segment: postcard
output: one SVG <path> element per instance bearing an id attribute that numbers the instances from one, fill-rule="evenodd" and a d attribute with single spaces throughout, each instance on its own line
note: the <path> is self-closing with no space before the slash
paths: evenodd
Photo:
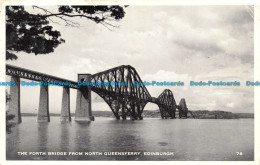
<path id="1" fill-rule="evenodd" d="M 260 86 L 259 65 L 259 31 L 260 9 L 257 2 L 218 3 L 200 2 L 196 4 L 189 2 L 122 1 L 24 1 L 7 1 L 2 4 L 1 17 L 1 29 L 3 36 L 1 40 L 2 52 L 0 89 L 1 89 L 1 133 L 1 164 L 18 164 L 27 162 L 37 164 L 47 161 L 55 164 L 90 163 L 129 163 L 146 164 L 150 162 L 161 164 L 198 164 L 202 163 L 213 164 L 259 164 L 259 90 Z"/>

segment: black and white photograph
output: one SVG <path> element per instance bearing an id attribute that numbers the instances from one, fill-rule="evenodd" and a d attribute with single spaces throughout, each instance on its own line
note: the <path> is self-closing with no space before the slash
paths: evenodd
<path id="1" fill-rule="evenodd" d="M 5 92 L 5 136 L 5 156 L 6 162 L 28 160 L 34 162 L 50 160 L 57 162 L 62 161 L 183 161 L 227 161 L 231 162 L 244 161 L 254 162 L 260 158 L 255 156 L 255 110 L 255 88 L 259 88 L 260 82 L 254 75 L 255 71 L 254 35 L 255 25 L 255 6 L 250 4 L 228 5 L 155 5 L 108 4 L 96 5 L 89 3 L 77 5 L 47 5 L 30 3 L 30 5 L 13 5 L 5 4 L 1 14 L 4 12 L 5 31 L 5 74 L 1 80 L 1 91 Z"/>

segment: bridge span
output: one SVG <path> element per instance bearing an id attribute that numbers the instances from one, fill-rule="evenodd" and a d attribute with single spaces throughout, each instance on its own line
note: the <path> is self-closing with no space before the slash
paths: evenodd
<path id="1" fill-rule="evenodd" d="M 116 119 L 122 118 L 124 121 L 129 115 L 132 120 L 143 119 L 142 115 L 144 108 L 148 102 L 154 103 L 158 105 L 162 119 L 172 118 L 172 119 L 176 118 L 175 113 L 178 108 L 179 114 L 179 118 L 187 118 L 188 109 L 184 98 L 181 99 L 177 106 L 172 90 L 166 89 L 157 97 L 152 97 L 145 86 L 137 85 L 134 84 L 135 81 L 143 83 L 143 82 L 137 72 L 132 66 L 124 65 L 94 74 L 78 74 L 78 80 L 77 82 L 34 71 L 27 69 L 6 64 L 6 75 L 11 76 L 11 81 L 17 85 L 10 86 L 10 91 L 11 99 L 9 103 L 9 113 L 15 115 L 14 121 L 17 123 L 21 123 L 20 91 L 20 80 L 21 78 L 40 82 L 68 84 L 69 81 L 71 85 L 62 85 L 63 89 L 61 113 L 61 121 L 66 122 L 71 121 L 70 104 L 70 88 L 78 90 L 77 91 L 75 118 L 76 121 L 94 121 L 94 116 L 92 115 L 91 96 L 91 91 L 97 93 L 110 107 Z M 37 122 L 50 122 L 49 107 L 49 100 L 48 85 L 41 85 L 40 90 L 39 105 L 37 117 Z M 117 85 L 115 86 L 98 84 L 97 82 L 126 82 L 128 85 Z M 78 82 L 91 82 L 98 85 L 90 86 L 92 85 L 84 86 L 78 86 Z"/>

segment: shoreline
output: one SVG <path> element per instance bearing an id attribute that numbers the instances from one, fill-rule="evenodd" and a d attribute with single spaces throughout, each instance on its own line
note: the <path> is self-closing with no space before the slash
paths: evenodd
<path id="1" fill-rule="evenodd" d="M 254 119 L 254 113 L 235 113 L 224 111 L 212 111 L 204 110 L 200 110 L 198 111 L 191 111 L 193 115 L 194 116 L 190 116 L 190 114 L 187 119 Z M 150 118 L 159 119 L 161 118 L 160 113 L 158 110 L 153 111 L 147 110 L 146 109 L 143 113 L 143 117 L 146 118 Z M 114 118 L 114 117 L 111 111 L 93 111 L 93 116 L 98 117 L 110 118 Z M 37 113 L 21 113 L 21 116 L 24 117 L 37 116 Z M 53 117 L 58 117 L 61 115 L 57 113 L 50 113 L 50 116 Z M 75 113 L 71 113 L 71 117 L 75 117 Z M 178 118 L 178 113 L 177 111 L 176 118 L 177 120 Z"/>

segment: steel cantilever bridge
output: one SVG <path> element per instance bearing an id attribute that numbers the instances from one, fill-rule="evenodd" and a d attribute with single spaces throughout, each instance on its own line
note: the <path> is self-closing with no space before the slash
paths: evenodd
<path id="1" fill-rule="evenodd" d="M 78 81 L 85 82 L 91 82 L 98 85 L 90 86 L 78 86 L 78 82 L 71 81 L 50 75 L 10 65 L 6 65 L 6 75 L 9 75 L 16 85 L 10 87 L 11 100 L 9 104 L 9 111 L 16 115 L 15 120 L 19 123 L 21 122 L 20 101 L 20 78 L 36 81 L 51 82 L 71 82 L 71 86 L 63 85 L 63 92 L 61 114 L 61 121 L 71 121 L 70 108 L 70 88 L 77 89 L 77 98 L 75 116 L 75 120 L 80 121 L 93 120 L 91 104 L 91 91 L 93 91 L 103 98 L 105 102 L 109 105 L 116 119 L 126 119 L 128 115 L 132 120 L 143 119 L 142 115 L 144 108 L 148 102 L 151 102 L 157 104 L 159 108 L 162 119 L 172 118 L 176 118 L 175 114 L 178 109 L 179 113 L 179 118 L 187 118 L 188 109 L 184 98 L 181 99 L 177 106 L 172 90 L 166 89 L 156 98 L 151 96 L 147 89 L 144 85 L 134 85 L 135 81 L 143 83 L 140 77 L 134 67 L 128 65 L 124 65 L 94 74 L 78 74 Z M 37 120 L 38 122 L 45 121 L 50 121 L 49 112 L 49 97 L 48 86 L 41 85 L 39 107 Z M 101 85 L 101 82 L 124 82 L 128 85 Z"/>

